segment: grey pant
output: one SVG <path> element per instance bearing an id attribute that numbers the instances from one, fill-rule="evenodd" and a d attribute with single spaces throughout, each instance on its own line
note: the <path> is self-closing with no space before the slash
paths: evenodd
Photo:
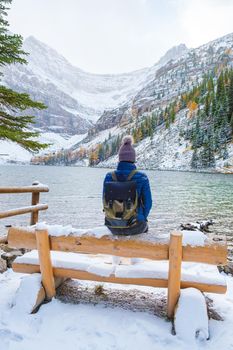
<path id="1" fill-rule="evenodd" d="M 144 233 L 148 231 L 148 225 L 146 221 L 138 221 L 137 224 L 131 227 L 127 228 L 114 228 L 108 227 L 113 234 L 118 235 L 134 235 Z"/>

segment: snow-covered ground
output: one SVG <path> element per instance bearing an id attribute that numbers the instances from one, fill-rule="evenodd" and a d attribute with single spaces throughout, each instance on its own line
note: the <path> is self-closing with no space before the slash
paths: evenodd
<path id="1" fill-rule="evenodd" d="M 17 144 L 9 141 L 1 140 L 0 141 L 0 164 L 3 164 L 9 162 L 17 162 L 26 163 L 30 162 L 30 160 L 32 156 L 29 152 L 24 149 Z"/>
<path id="2" fill-rule="evenodd" d="M 51 349 L 62 350 L 66 349 L 73 350 L 86 350 L 95 349 L 108 350 L 112 349 L 123 350 L 139 350 L 143 349 L 150 350 L 154 349 L 161 350 L 173 349 L 181 350 L 194 349 L 217 350 L 221 349 L 228 350 L 233 348 L 232 330 L 233 326 L 233 278 L 227 276 L 228 291 L 226 295 L 207 294 L 213 301 L 215 309 L 224 320 L 222 321 L 210 320 L 209 325 L 210 337 L 209 341 L 199 341 L 192 339 L 182 339 L 171 334 L 172 324 L 166 320 L 144 312 L 135 312 L 118 308 L 107 308 L 103 305 L 66 304 L 56 299 L 49 303 L 42 306 L 38 313 L 31 315 L 26 311 L 34 292 L 29 283 L 24 294 L 17 292 L 19 285 L 26 275 L 15 273 L 9 270 L 0 276 L 0 350 L 46 350 Z M 187 319 L 183 319 L 184 330 L 189 328 L 188 321 L 191 315 L 187 315 Z M 132 287 L 128 285 L 127 289 L 130 293 Z M 140 287 L 146 289 L 151 292 L 152 288 Z M 37 277 L 35 276 L 33 283 L 35 286 Z M 153 289 L 154 293 L 162 290 Z M 185 295 L 183 301 L 185 302 Z"/>
<path id="3" fill-rule="evenodd" d="M 219 347 L 229 350 L 233 348 L 232 330 L 233 324 L 233 278 L 224 274 L 219 274 L 216 267 L 204 264 L 190 263 L 182 263 L 182 280 L 186 280 L 185 276 L 189 273 L 188 280 L 199 281 L 206 283 L 211 283 L 209 278 L 215 279 L 215 284 L 227 283 L 227 291 L 226 295 L 206 294 L 213 304 L 212 308 L 222 321 L 208 320 L 205 300 L 201 292 L 193 288 L 182 289 L 175 319 L 176 335 L 172 335 L 172 323 L 165 319 L 154 315 L 152 309 L 148 312 L 142 312 L 121 308 L 117 306 L 108 308 L 104 302 L 96 305 L 83 303 L 77 304 L 67 304 L 55 298 L 49 303 L 42 306 L 37 314 L 30 314 L 40 286 L 41 280 L 40 274 L 27 275 L 13 272 L 10 268 L 0 276 L 0 350 L 12 350 L 51 349 L 62 350 L 66 348 L 70 350 L 77 349 L 88 350 L 93 349 L 110 350 L 108 349 L 127 350 L 156 349 L 160 350 L 175 349 L 179 350 L 194 349 L 219 350 Z M 80 269 L 102 276 L 108 276 L 114 272 L 116 276 L 131 278 L 138 276 L 153 278 L 155 270 L 160 271 L 159 278 L 167 278 L 167 262 L 136 259 L 132 264 L 124 263 L 120 264 L 109 256 L 98 256 L 60 252 L 52 252 L 52 263 L 55 267 Z M 57 236 L 82 234 L 100 237 L 111 234 L 106 227 L 101 227 L 91 230 L 78 231 L 70 226 L 50 225 L 40 223 L 33 227 L 27 228 L 28 230 L 41 229 L 48 229 L 49 234 Z M 149 287 L 127 285 L 127 286 L 105 283 L 105 289 L 115 289 L 118 293 L 127 292 L 127 298 L 136 298 L 135 287 L 149 297 L 153 294 L 154 300 L 159 300 L 161 296 L 161 289 Z M 183 231 L 184 240 L 183 245 L 190 244 L 204 246 L 206 237 L 201 231 Z M 37 251 L 32 251 L 16 259 L 16 263 L 38 264 Z M 78 286 L 86 290 L 91 286 L 93 291 L 97 283 L 80 281 Z M 166 294 L 168 290 L 162 289 L 162 295 Z M 201 274 L 205 274 L 205 281 L 201 279 Z"/>
<path id="4" fill-rule="evenodd" d="M 87 134 L 75 135 L 66 137 L 56 133 L 50 132 L 45 132 L 47 133 L 42 133 L 38 139 L 41 142 L 51 144 L 48 148 L 40 152 L 43 153 L 48 153 L 55 152 L 62 149 L 68 149 L 74 145 L 79 142 L 87 136 Z M 0 164 L 3 164 L 9 162 L 29 163 L 33 155 L 33 154 L 23 148 L 19 145 L 10 141 L 0 140 Z"/>

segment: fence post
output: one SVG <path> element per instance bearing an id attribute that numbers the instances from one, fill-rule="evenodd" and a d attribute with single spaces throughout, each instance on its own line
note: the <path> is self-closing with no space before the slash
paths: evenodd
<path id="1" fill-rule="evenodd" d="M 180 293 L 181 268 L 182 258 L 182 232 L 174 232 L 170 234 L 169 253 L 169 263 L 168 284 L 168 288 L 167 311 L 167 317 L 172 318 L 174 314 L 175 307 L 177 303 Z"/>
<path id="2" fill-rule="evenodd" d="M 30 225 L 33 225 L 37 223 L 38 222 L 39 212 L 40 211 L 35 211 L 31 213 L 31 216 Z M 37 205 L 39 203 L 40 193 L 41 192 L 32 192 L 32 199 L 31 204 L 33 205 Z M 34 186 L 38 185 L 38 182 L 33 182 L 32 186 L 33 185 Z"/>
<path id="3" fill-rule="evenodd" d="M 50 300 L 56 295 L 54 278 L 50 252 L 50 244 L 48 232 L 47 230 L 36 230 L 36 236 L 37 246 L 39 258 L 40 269 L 42 278 L 42 283 L 45 290 L 47 300 Z"/>

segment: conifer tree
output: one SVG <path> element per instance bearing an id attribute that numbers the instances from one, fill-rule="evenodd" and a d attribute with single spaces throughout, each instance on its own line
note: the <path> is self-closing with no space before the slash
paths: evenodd
<path id="1" fill-rule="evenodd" d="M 228 103 L 229 117 L 229 121 L 231 120 L 233 113 L 233 71 L 231 71 L 229 82 L 228 97 Z"/>
<path id="2" fill-rule="evenodd" d="M 44 104 L 39 102 L 33 101 L 28 94 L 16 92 L 0 84 L 0 139 L 10 140 L 19 144 L 26 149 L 30 151 L 36 151 L 47 147 L 47 144 L 42 144 L 34 139 L 40 134 L 31 130 L 32 125 L 34 122 L 34 116 L 30 115 L 33 109 L 41 109 L 46 108 Z M 0 0 L 0 68 L 8 65 L 17 63 L 21 64 L 25 64 L 26 60 L 25 58 L 26 54 L 22 49 L 22 37 L 14 34 L 10 34 L 8 30 L 7 11 L 12 0 Z M 25 113 L 29 111 L 29 114 Z"/>

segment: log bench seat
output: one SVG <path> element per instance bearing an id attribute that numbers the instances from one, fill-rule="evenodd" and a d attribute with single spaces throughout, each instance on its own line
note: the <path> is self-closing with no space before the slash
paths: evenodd
<path id="1" fill-rule="evenodd" d="M 224 277 L 218 273 L 217 265 L 225 265 L 227 261 L 227 247 L 226 242 L 213 242 L 204 239 L 199 241 L 199 245 L 195 245 L 195 238 L 192 243 L 182 242 L 183 232 L 173 232 L 167 240 L 146 241 L 138 239 L 124 238 L 108 235 L 95 234 L 78 230 L 69 232 L 55 227 L 51 228 L 47 227 L 36 226 L 31 228 L 17 227 L 10 228 L 8 234 L 8 242 L 11 247 L 30 249 L 31 251 L 16 259 L 12 266 L 15 272 L 26 273 L 41 273 L 42 286 L 35 303 L 34 311 L 44 300 L 49 301 L 56 295 L 56 286 L 66 278 L 125 284 L 148 286 L 168 289 L 167 306 L 167 316 L 172 319 L 180 294 L 180 288 L 194 287 L 202 292 L 225 293 L 227 289 Z M 112 263 L 112 256 L 117 256 L 123 258 L 136 258 L 135 263 L 131 265 L 124 263 L 119 265 Z"/>

